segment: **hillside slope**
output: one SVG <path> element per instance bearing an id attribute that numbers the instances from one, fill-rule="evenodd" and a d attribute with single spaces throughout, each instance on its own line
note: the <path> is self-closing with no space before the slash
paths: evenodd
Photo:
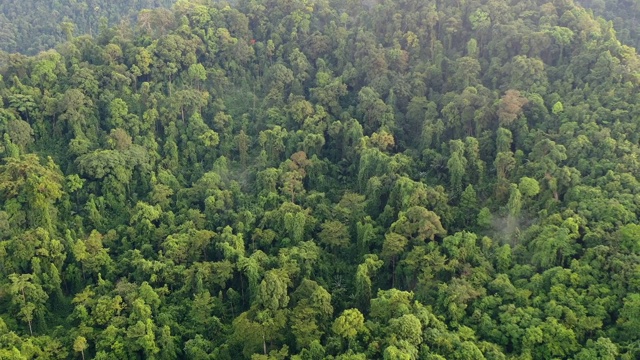
<path id="1" fill-rule="evenodd" d="M 103 28 L 97 37 L 71 35 L 69 41 L 36 57 L 3 54 L 0 84 L 0 140 L 0 358 L 97 359 L 636 359 L 640 354 L 640 225 L 640 122 L 640 59 L 633 48 L 620 44 L 610 24 L 568 0 L 450 2 L 423 0 L 390 0 L 374 2 L 310 0 L 246 0 L 233 5 L 178 2 L 171 11 L 146 11 L 132 27 Z"/>
<path id="2" fill-rule="evenodd" d="M 609 0 L 605 1 L 599 0 L 582 0 L 578 2 L 583 6 L 593 11 L 595 15 L 603 17 L 608 20 L 612 21 L 617 32 L 617 38 L 622 42 L 626 44 L 637 48 L 640 44 L 640 33 L 638 25 L 640 25 L 640 4 L 634 1 L 628 0 Z"/>
<path id="3" fill-rule="evenodd" d="M 48 50 L 65 40 L 69 31 L 73 32 L 77 35 L 82 34 L 96 34 L 104 27 L 116 25 L 123 21 L 127 23 L 134 18 L 140 10 L 157 8 L 161 7 L 168 8 L 173 4 L 174 0 L 69 0 L 54 1 L 46 0 L 32 0 L 26 1 L 0 0 L 0 50 L 11 52 L 18 52 L 32 55 L 44 50 Z"/>

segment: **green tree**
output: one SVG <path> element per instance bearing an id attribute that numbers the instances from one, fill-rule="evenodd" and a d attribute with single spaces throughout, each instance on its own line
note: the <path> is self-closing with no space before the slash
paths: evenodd
<path id="1" fill-rule="evenodd" d="M 640 311 L 640 295 L 634 293 L 627 295 L 624 299 L 624 304 L 620 312 L 620 316 L 617 323 L 620 324 L 623 330 L 620 335 L 624 339 L 628 341 L 634 341 L 638 339 L 638 333 L 636 331 L 640 325 L 638 316 L 637 316 Z"/>
<path id="2" fill-rule="evenodd" d="M 447 163 L 447 167 L 449 171 L 450 175 L 450 179 L 451 185 L 453 192 L 457 194 L 462 192 L 462 182 L 465 175 L 467 164 L 467 160 L 464 155 L 464 143 L 460 140 L 451 140 L 450 143 L 450 151 L 451 155 Z"/>
<path id="3" fill-rule="evenodd" d="M 400 212 L 398 216 L 398 220 L 391 225 L 391 230 L 419 244 L 428 239 L 433 241 L 436 235 L 442 236 L 446 234 L 446 230 L 441 225 L 439 216 L 433 212 L 419 206 L 414 206 L 403 212 Z"/>
<path id="4" fill-rule="evenodd" d="M 408 244 L 408 241 L 406 237 L 396 233 L 391 232 L 385 235 L 385 239 L 383 245 L 381 255 L 383 259 L 387 260 L 387 262 L 391 262 L 392 272 L 392 288 L 395 284 L 396 272 L 396 264 L 399 256 L 404 252 Z"/>
<path id="5" fill-rule="evenodd" d="M 86 350 L 88 346 L 86 338 L 82 336 L 78 336 L 75 340 L 73 344 L 73 347 L 74 351 L 79 352 L 81 353 L 83 360 L 85 359 L 84 350 Z"/>
<path id="6" fill-rule="evenodd" d="M 347 340 L 350 348 L 355 340 L 357 334 L 365 330 L 363 313 L 356 309 L 347 309 L 337 318 L 335 320 L 332 326 L 332 329 L 335 334 Z"/>
<path id="7" fill-rule="evenodd" d="M 359 302 L 361 308 L 366 308 L 372 295 L 372 282 L 371 278 L 375 276 L 377 272 L 383 265 L 383 261 L 378 259 L 377 255 L 365 255 L 363 263 L 358 266 L 355 276 L 355 295 Z"/>
<path id="8" fill-rule="evenodd" d="M 15 158 L 6 158 L 4 165 L 0 165 L 0 193 L 5 202 L 16 199 L 24 209 L 29 226 L 41 226 L 48 230 L 52 230 L 56 221 L 55 203 L 63 196 L 63 177 L 56 165 L 50 157 L 46 166 L 40 164 L 40 160 L 37 155 L 30 154 Z"/>
<path id="9" fill-rule="evenodd" d="M 350 242 L 350 237 L 349 232 L 347 226 L 342 223 L 338 221 L 327 221 L 321 225 L 322 230 L 318 235 L 321 242 L 325 244 L 329 247 L 333 249 L 340 249 L 349 246 Z"/>
<path id="10" fill-rule="evenodd" d="M 18 317 L 27 322 L 30 334 L 33 335 L 33 330 L 32 323 L 34 319 L 44 320 L 45 306 L 46 302 L 49 297 L 39 284 L 35 282 L 32 274 L 12 274 L 8 276 L 11 283 L 8 290 L 12 297 L 12 303 L 16 310 Z"/>

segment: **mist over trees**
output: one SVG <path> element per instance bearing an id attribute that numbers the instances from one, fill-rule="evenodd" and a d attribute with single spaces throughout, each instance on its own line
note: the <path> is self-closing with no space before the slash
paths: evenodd
<path id="1" fill-rule="evenodd" d="M 623 43 L 637 48 L 640 44 L 638 26 L 640 18 L 640 8 L 638 3 L 634 1 L 624 0 L 609 0 L 605 1 L 599 0 L 581 0 L 578 3 L 587 8 L 592 10 L 595 15 L 604 17 L 606 19 L 613 22 L 617 33 L 617 38 Z"/>
<path id="2" fill-rule="evenodd" d="M 34 55 L 41 51 L 49 50 L 74 35 L 90 34 L 95 36 L 108 27 L 117 25 L 126 26 L 137 17 L 139 11 L 146 9 L 169 8 L 176 0 L 61 0 L 57 1 L 41 0 L 16 1 L 11 0 L 0 0 L 0 50 L 8 52 L 17 52 Z"/>
<path id="3" fill-rule="evenodd" d="M 98 26 L 73 19 L 78 28 L 24 49 L 14 37 L 16 49 L 37 55 L 1 53 L 0 66 L 0 359 L 636 359 L 640 354 L 640 224 L 640 128 L 640 60 L 634 48 L 619 42 L 612 23 L 569 0 L 447 2 L 426 0 L 344 1 L 322 0 L 242 0 L 232 3 L 180 0 L 169 9 L 142 10 L 130 26 Z M 112 2 L 113 14 L 130 14 L 123 2 Z M 80 9 L 89 2 L 72 2 Z"/>

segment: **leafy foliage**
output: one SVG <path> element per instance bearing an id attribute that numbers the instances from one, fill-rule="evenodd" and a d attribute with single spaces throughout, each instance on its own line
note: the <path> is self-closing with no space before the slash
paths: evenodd
<path id="1" fill-rule="evenodd" d="M 75 34 L 67 22 L 65 42 L 36 56 L 2 55 L 0 84 L 0 358 L 197 359 L 636 359 L 640 330 L 640 225 L 640 170 L 639 87 L 640 59 L 633 48 L 620 44 L 611 24 L 570 1 L 462 2 L 391 0 L 373 4 L 348 1 L 238 1 L 232 4 L 204 1 L 179 1 L 170 9 L 142 10 L 131 26 L 95 27 L 96 15 L 85 10 L 98 3 L 73 2 L 74 10 L 88 16 L 78 25 L 95 37 Z M 123 1 L 109 4 L 113 14 L 124 14 Z M 42 40 L 24 51 L 36 51 L 53 42 Z M 38 4 L 38 13 L 66 4 Z M 1 5 L 7 11 L 26 2 Z"/>

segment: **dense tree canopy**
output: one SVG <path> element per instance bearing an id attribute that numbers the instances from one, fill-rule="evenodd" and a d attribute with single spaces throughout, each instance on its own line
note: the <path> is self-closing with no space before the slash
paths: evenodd
<path id="1" fill-rule="evenodd" d="M 108 27 L 109 14 L 97 28 L 93 2 L 70 2 L 86 19 L 63 27 L 65 42 L 34 56 L 3 53 L 0 66 L 0 359 L 573 359 L 637 359 L 640 355 L 640 161 L 640 75 L 640 56 L 617 38 L 612 24 L 571 1 L 479 1 L 385 0 L 369 2 L 321 0 L 238 0 L 232 4 L 203 0 L 180 0 L 170 9 L 143 10 L 129 26 Z M 64 2 L 42 3 L 38 11 L 63 15 Z M 13 47 L 30 53 L 47 47 L 58 39 L 23 48 L 15 37 Z M 114 1 L 106 8 L 121 16 L 125 2 Z M 5 42 L 9 26 L 23 26 L 0 19 Z M 6 2 L 3 11 L 29 2 Z M 135 2 L 143 8 L 161 3 Z"/>
<path id="2" fill-rule="evenodd" d="M 78 35 L 85 34 L 96 35 L 109 26 L 120 24 L 124 27 L 128 22 L 132 21 L 139 16 L 141 20 L 149 18 L 149 9 L 169 8 L 176 0 L 62 0 L 58 1 L 38 0 L 20 1 L 0 0 L 0 49 L 4 51 L 34 54 L 51 48 L 63 41 L 71 38 L 74 34 Z"/>

